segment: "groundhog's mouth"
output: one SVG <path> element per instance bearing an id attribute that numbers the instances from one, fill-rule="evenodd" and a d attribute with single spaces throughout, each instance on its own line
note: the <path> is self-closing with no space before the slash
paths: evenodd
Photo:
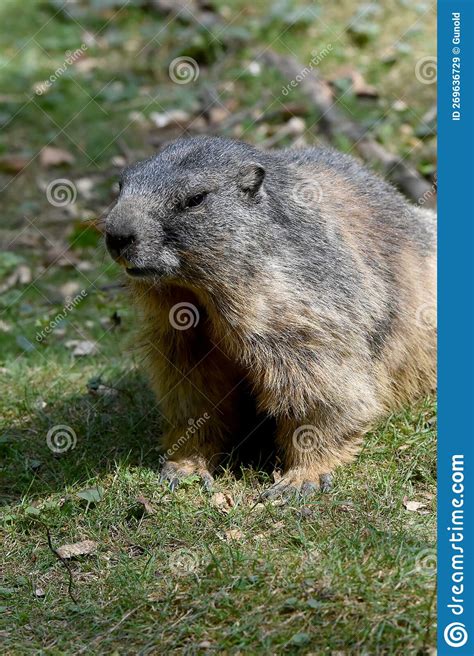
<path id="1" fill-rule="evenodd" d="M 144 277 L 155 276 L 159 273 L 156 269 L 148 267 L 139 268 L 131 267 L 126 267 L 126 272 L 129 276 L 134 277 Z"/>

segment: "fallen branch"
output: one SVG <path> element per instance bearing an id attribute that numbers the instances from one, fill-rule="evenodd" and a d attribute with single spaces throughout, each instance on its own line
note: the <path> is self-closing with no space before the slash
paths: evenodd
<path id="1" fill-rule="evenodd" d="M 433 188 L 414 168 L 410 166 L 400 157 L 388 151 L 380 144 L 368 135 L 368 131 L 347 117 L 340 109 L 334 100 L 332 91 L 329 85 L 319 74 L 316 70 L 304 66 L 294 58 L 283 56 L 273 51 L 267 51 L 259 58 L 265 63 L 277 68 L 285 78 L 292 80 L 300 78 L 300 87 L 321 115 L 318 124 L 324 133 L 332 140 L 338 135 L 344 137 L 352 142 L 356 151 L 364 161 L 381 165 L 384 175 L 404 193 L 410 199 L 418 202 L 423 198 L 434 200 Z"/>

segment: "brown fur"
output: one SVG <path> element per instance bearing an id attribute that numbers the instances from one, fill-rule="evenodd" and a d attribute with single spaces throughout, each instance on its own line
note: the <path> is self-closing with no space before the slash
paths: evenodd
<path id="1" fill-rule="evenodd" d="M 195 471 L 206 479 L 239 442 L 257 443 L 258 425 L 270 417 L 274 425 L 273 439 L 283 465 L 284 485 L 303 490 L 355 456 L 365 432 L 386 414 L 436 388 L 436 269 L 433 214 L 408 204 L 399 194 L 346 157 L 333 152 L 295 151 L 265 156 L 251 150 L 242 179 L 235 185 L 240 168 L 221 157 L 247 158 L 249 147 L 220 140 L 207 139 L 178 143 L 160 157 L 133 167 L 123 199 L 107 220 L 115 231 L 133 220 L 141 229 L 128 256 L 135 266 L 154 266 L 160 261 L 167 275 L 129 279 L 133 299 L 141 313 L 141 337 L 151 378 L 167 424 L 163 444 L 166 455 L 165 475 L 169 480 Z M 182 180 L 194 163 L 196 176 L 203 174 L 203 160 L 209 164 L 210 203 L 205 209 L 181 210 L 172 197 L 174 174 L 182 197 Z M 169 316 L 181 302 L 196 310 L 199 320 L 185 330 L 176 330 Z M 302 186 L 317 198 L 302 204 L 292 192 Z M 186 437 L 187 424 L 204 416 L 209 417 L 191 437 Z M 265 167 L 253 163 L 261 155 Z M 313 251 L 304 251 L 305 237 Z M 262 184 L 264 168 L 269 169 Z"/>
<path id="2" fill-rule="evenodd" d="M 135 301 L 142 309 L 144 326 L 142 340 L 146 346 L 149 372 L 166 420 L 171 424 L 163 438 L 163 449 L 169 449 L 184 432 L 183 418 L 201 416 L 208 411 L 212 418 L 199 432 L 198 439 L 188 440 L 171 458 L 180 474 L 212 472 L 224 456 L 232 450 L 245 423 L 238 410 L 246 406 L 242 397 L 251 389 L 260 410 L 278 418 L 275 442 L 283 461 L 286 481 L 297 487 L 351 460 L 357 453 L 363 434 L 388 412 L 434 389 L 436 382 L 436 331 L 433 325 L 425 325 L 419 311 L 425 306 L 431 311 L 436 302 L 435 256 L 422 258 L 409 247 L 400 253 L 397 269 L 397 287 L 403 292 L 404 322 L 395 327 L 379 361 L 363 365 L 354 353 L 354 345 L 346 349 L 348 335 L 338 330 L 339 318 L 321 310 L 317 323 L 293 294 L 288 294 L 284 273 L 277 272 L 273 278 L 255 282 L 253 288 L 243 286 L 235 313 L 243 320 L 230 331 L 228 317 L 222 317 L 206 293 L 172 284 L 157 289 L 143 282 L 132 282 Z M 198 308 L 200 320 L 198 325 L 180 333 L 169 324 L 169 313 L 174 305 L 185 301 Z M 358 241 L 370 239 L 361 207 L 351 214 L 351 223 L 340 227 L 343 238 L 357 258 Z M 294 448 L 291 435 L 302 425 L 319 426 L 313 437 L 314 450 L 300 452 Z M 285 330 L 293 338 L 278 353 L 253 342 L 252 336 L 276 336 Z M 321 349 L 321 362 L 308 372 L 304 349 Z M 324 408 L 335 400 L 353 413 L 336 416 Z M 359 258 L 368 288 L 381 284 Z M 324 358 L 325 348 L 335 349 L 341 356 L 338 364 Z"/>

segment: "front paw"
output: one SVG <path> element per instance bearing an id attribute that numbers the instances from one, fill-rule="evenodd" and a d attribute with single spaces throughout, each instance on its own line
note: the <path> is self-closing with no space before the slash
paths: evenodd
<path id="1" fill-rule="evenodd" d="M 195 475 L 199 477 L 202 484 L 205 489 L 210 492 L 212 489 L 212 485 L 214 480 L 207 468 L 199 459 L 185 458 L 175 461 L 167 461 L 163 466 L 160 473 L 160 482 L 165 482 L 169 484 L 169 488 L 173 491 L 177 488 L 182 480 L 190 476 Z"/>
<path id="2" fill-rule="evenodd" d="M 284 474 L 280 480 L 262 493 L 262 498 L 266 500 L 271 500 L 280 498 L 287 499 L 292 497 L 301 498 L 307 498 L 319 492 L 327 492 L 331 490 L 332 486 L 332 473 L 315 474 L 307 470 L 289 470 Z"/>

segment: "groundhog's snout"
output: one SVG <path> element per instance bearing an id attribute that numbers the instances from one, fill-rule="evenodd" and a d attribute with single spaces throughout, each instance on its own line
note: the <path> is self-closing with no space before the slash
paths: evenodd
<path id="1" fill-rule="evenodd" d="M 138 197 L 120 199 L 105 220 L 105 240 L 107 249 L 114 260 L 123 267 L 128 275 L 135 278 L 152 277 L 163 277 L 176 271 L 179 265 L 179 259 L 163 242 L 163 232 L 162 227 L 157 219 L 150 220 L 149 210 L 146 201 Z"/>
<path id="2" fill-rule="evenodd" d="M 123 232 L 117 232 L 106 230 L 106 245 L 109 252 L 112 257 L 117 260 L 123 257 L 126 259 L 127 252 L 132 244 L 136 241 L 136 237 L 133 231 L 127 230 Z"/>
<path id="3" fill-rule="evenodd" d="M 105 236 L 107 249 L 112 257 L 116 260 L 127 259 L 127 254 L 129 254 L 131 246 L 137 241 L 137 233 L 135 223 L 132 215 L 121 207 L 120 201 L 111 211 L 107 217 L 105 225 Z"/>
<path id="4" fill-rule="evenodd" d="M 105 240 L 107 248 L 112 258 L 120 264 L 125 266 L 127 270 L 136 265 L 137 256 L 142 239 L 140 237 L 140 213 L 136 207 L 136 203 L 124 201 L 119 201 L 116 206 L 112 209 L 106 219 L 105 226 Z"/>

